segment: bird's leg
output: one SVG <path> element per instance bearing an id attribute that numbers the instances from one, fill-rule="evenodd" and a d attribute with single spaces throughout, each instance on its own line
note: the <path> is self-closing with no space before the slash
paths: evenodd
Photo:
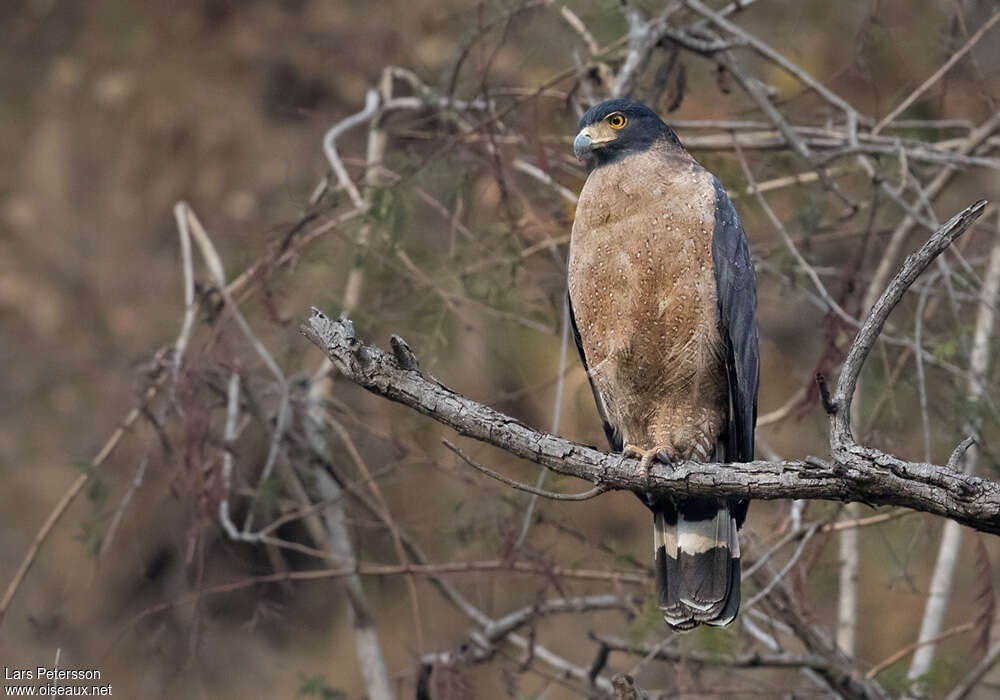
<path id="1" fill-rule="evenodd" d="M 640 458 L 640 474 L 643 480 L 648 483 L 649 477 L 649 466 L 655 460 L 669 466 L 673 465 L 673 459 L 671 455 L 672 445 L 665 444 L 661 445 L 657 445 L 649 449 L 643 449 L 631 444 L 626 444 L 623 448 L 622 457 L 622 461 L 628 457 L 635 457 Z"/>

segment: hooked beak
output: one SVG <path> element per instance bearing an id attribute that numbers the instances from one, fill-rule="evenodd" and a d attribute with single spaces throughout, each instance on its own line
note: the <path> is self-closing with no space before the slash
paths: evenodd
<path id="1" fill-rule="evenodd" d="M 613 134 L 603 132 L 611 129 L 602 130 L 600 125 L 591 125 L 582 129 L 574 139 L 573 146 L 575 156 L 581 161 L 586 163 L 592 158 L 594 150 L 601 147 L 608 142 L 615 140 L 616 136 Z"/>
<path id="2" fill-rule="evenodd" d="M 586 129 L 579 132 L 575 138 L 573 144 L 574 153 L 577 159 L 583 162 L 593 147 L 590 136 L 587 134 Z"/>

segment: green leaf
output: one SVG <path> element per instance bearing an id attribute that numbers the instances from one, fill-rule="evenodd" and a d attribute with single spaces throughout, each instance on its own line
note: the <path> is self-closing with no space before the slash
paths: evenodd
<path id="1" fill-rule="evenodd" d="M 634 555 L 626 553 L 620 553 L 615 557 L 616 563 L 626 564 L 634 566 L 642 566 L 642 564 Z"/>
<path id="2" fill-rule="evenodd" d="M 275 512 L 277 508 L 279 500 L 285 491 L 283 482 L 277 475 L 272 475 L 266 479 L 259 482 L 258 486 L 256 502 L 257 506 L 262 514 L 266 516 Z"/>
<path id="3" fill-rule="evenodd" d="M 934 347 L 933 353 L 936 358 L 943 359 L 948 359 L 955 356 L 957 349 L 957 344 L 954 338 L 937 343 Z"/>
<path id="4" fill-rule="evenodd" d="M 316 697 L 325 700 L 338 700 L 347 698 L 346 692 L 330 685 L 322 674 L 308 676 L 300 674 L 301 684 L 297 696 L 302 697 Z"/>

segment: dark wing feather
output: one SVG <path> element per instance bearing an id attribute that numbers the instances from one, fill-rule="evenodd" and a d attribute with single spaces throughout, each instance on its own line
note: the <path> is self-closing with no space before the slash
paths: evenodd
<path id="1" fill-rule="evenodd" d="M 589 381 L 594 397 L 598 412 L 602 421 L 602 426 L 613 451 L 620 452 L 623 448 L 623 442 L 620 430 L 609 423 L 603 401 L 591 377 L 583 346 L 573 310 L 571 299 L 567 293 L 566 302 L 574 340 Z"/>
<path id="2" fill-rule="evenodd" d="M 759 381 L 759 347 L 757 317 L 757 298 L 755 274 L 746 236 L 734 207 L 719 180 L 713 177 L 716 199 L 713 239 L 713 260 L 716 283 L 720 330 L 723 339 L 732 415 L 726 441 L 726 459 L 734 461 L 752 461 L 754 457 L 754 431 L 756 422 Z"/>

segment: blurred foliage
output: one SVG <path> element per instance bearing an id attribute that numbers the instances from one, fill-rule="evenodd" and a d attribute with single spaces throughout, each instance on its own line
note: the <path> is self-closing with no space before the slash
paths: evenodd
<path id="1" fill-rule="evenodd" d="M 301 676 L 301 685 L 298 692 L 297 697 L 314 697 L 323 700 L 342 700 L 348 697 L 346 692 L 330 685 L 324 676 L 320 675 L 313 675 L 311 676 Z"/>

